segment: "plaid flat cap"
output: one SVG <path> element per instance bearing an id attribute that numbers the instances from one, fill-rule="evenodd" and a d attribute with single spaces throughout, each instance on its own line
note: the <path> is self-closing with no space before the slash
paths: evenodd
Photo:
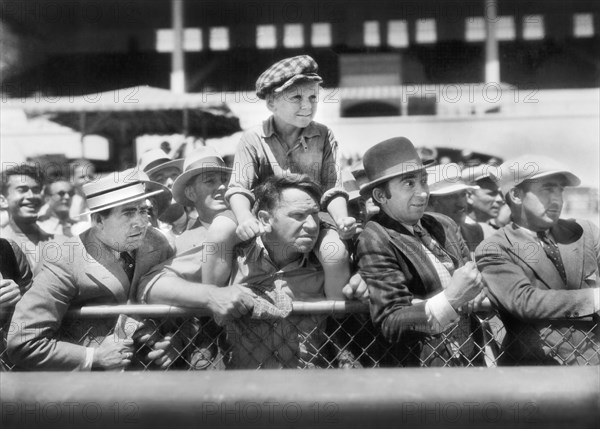
<path id="1" fill-rule="evenodd" d="M 284 59 L 274 64 L 261 74 L 256 82 L 256 94 L 261 99 L 265 99 L 267 94 L 271 89 L 275 92 L 280 92 L 292 85 L 296 81 L 304 79 L 322 82 L 322 78 L 317 74 L 318 66 L 314 59 L 307 55 L 302 55 Z"/>

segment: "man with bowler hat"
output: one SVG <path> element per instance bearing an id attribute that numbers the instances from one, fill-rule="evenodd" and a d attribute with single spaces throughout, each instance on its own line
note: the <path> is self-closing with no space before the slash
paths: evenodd
<path id="1" fill-rule="evenodd" d="M 500 364 L 513 365 L 600 365 L 600 330 L 598 322 L 600 307 L 600 292 L 598 281 L 600 270 L 600 243 L 598 227 L 590 221 L 560 219 L 563 203 L 564 186 L 578 186 L 581 180 L 558 162 L 545 156 L 525 155 L 501 165 L 494 177 L 511 211 L 511 222 L 479 245 L 476 250 L 476 260 L 488 287 L 490 300 L 497 308 L 506 330 Z"/>
<path id="2" fill-rule="evenodd" d="M 92 222 L 92 227 L 78 236 L 69 238 L 63 236 L 55 238 L 53 251 L 47 250 L 42 270 L 34 279 L 33 284 L 16 306 L 12 321 L 15 327 L 8 335 L 8 351 L 10 357 L 19 368 L 43 370 L 65 370 L 116 369 L 128 366 L 133 358 L 133 341 L 112 335 L 116 320 L 108 319 L 68 319 L 64 317 L 70 309 L 88 305 L 124 304 L 134 297 L 140 277 L 151 268 L 170 257 L 172 252 L 165 237 L 149 225 L 147 199 L 169 192 L 167 188 L 141 179 L 135 169 L 112 174 L 83 186 Z"/>
<path id="3" fill-rule="evenodd" d="M 368 182 L 361 187 L 361 195 L 370 195 L 381 210 L 366 225 L 358 240 L 357 252 L 359 271 L 369 288 L 371 318 L 386 339 L 394 344 L 396 364 L 403 366 L 462 366 L 473 364 L 477 352 L 471 337 L 470 319 L 467 315 L 483 300 L 481 275 L 473 262 L 469 262 L 469 251 L 461 237 L 457 225 L 446 216 L 435 213 L 425 213 L 429 196 L 426 168 L 413 145 L 407 138 L 397 137 L 378 143 L 365 153 L 363 160 Z"/>

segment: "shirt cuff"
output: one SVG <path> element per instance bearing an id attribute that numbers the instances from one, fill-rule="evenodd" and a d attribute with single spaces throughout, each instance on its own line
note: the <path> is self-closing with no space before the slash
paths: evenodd
<path id="1" fill-rule="evenodd" d="M 250 202 L 251 207 L 254 204 L 255 200 L 254 194 L 250 190 L 240 187 L 232 187 L 227 190 L 224 196 L 226 202 L 229 204 L 229 201 L 232 195 L 237 194 L 241 194 L 248 198 Z"/>
<path id="2" fill-rule="evenodd" d="M 326 191 L 321 198 L 320 204 L 322 208 L 326 210 L 330 202 L 336 197 L 341 196 L 347 200 L 349 200 L 349 196 L 348 192 L 341 188 L 333 188 Z"/>
<path id="3" fill-rule="evenodd" d="M 94 357 L 94 348 L 90 347 L 86 347 L 86 352 L 85 359 L 84 363 L 80 365 L 79 370 L 82 371 L 91 371 L 93 363 Z"/>
<path id="4" fill-rule="evenodd" d="M 428 323 L 431 329 L 436 332 L 442 332 L 450 325 L 454 323 L 458 320 L 459 316 L 447 299 L 444 292 L 442 291 L 426 301 L 425 308 Z"/>
<path id="5" fill-rule="evenodd" d="M 594 312 L 596 313 L 600 313 L 600 288 L 595 288 L 593 289 L 594 297 Z"/>

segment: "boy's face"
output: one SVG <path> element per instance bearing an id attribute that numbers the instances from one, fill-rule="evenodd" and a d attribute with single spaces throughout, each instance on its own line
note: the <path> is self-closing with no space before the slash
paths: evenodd
<path id="1" fill-rule="evenodd" d="M 42 185 L 32 177 L 24 175 L 10 175 L 8 181 L 8 186 L 6 194 L 6 202 L 8 211 L 13 219 L 19 222 L 33 223 L 37 221 L 39 211 L 43 203 L 42 198 Z"/>
<path id="2" fill-rule="evenodd" d="M 274 115 L 277 120 L 291 126 L 299 128 L 305 128 L 313 119 L 316 113 L 318 100 L 319 83 L 312 81 L 304 81 L 293 85 L 286 89 L 281 93 L 273 96 L 268 99 L 267 104 L 268 108 Z"/>

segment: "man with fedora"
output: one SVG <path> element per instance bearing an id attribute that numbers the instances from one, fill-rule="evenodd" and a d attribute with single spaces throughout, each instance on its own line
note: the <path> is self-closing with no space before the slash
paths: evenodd
<path id="1" fill-rule="evenodd" d="M 32 286 L 17 305 L 12 321 L 16 328 L 8 335 L 8 352 L 17 367 L 42 370 L 81 370 L 122 368 L 130 364 L 133 354 L 133 342 L 111 335 L 116 321 L 109 319 L 84 320 L 64 318 L 70 309 L 86 305 L 123 304 L 133 297 L 141 276 L 150 269 L 170 257 L 172 252 L 164 236 L 149 226 L 147 200 L 165 192 L 169 201 L 168 189 L 156 185 L 151 192 L 148 182 L 141 180 L 135 169 L 112 174 L 83 186 L 91 217 L 92 228 L 73 238 L 60 237 L 55 240 L 53 251 L 45 251 L 43 268 L 35 278 Z"/>
<path id="2" fill-rule="evenodd" d="M 248 290 L 236 285 L 222 288 L 202 283 L 202 267 L 206 260 L 206 252 L 214 249 L 214 245 L 205 246 L 207 230 L 217 214 L 223 212 L 226 208 L 224 197 L 231 170 L 225 164 L 222 158 L 211 147 L 201 147 L 188 155 L 185 159 L 182 174 L 176 178 L 172 190 L 174 198 L 179 204 L 196 209 L 198 216 L 193 225 L 175 240 L 177 251 L 175 257 L 157 266 L 145 275 L 141 282 L 137 297 L 140 302 L 155 304 L 165 304 L 202 309 L 208 309 L 211 313 L 220 317 L 238 317 L 252 309 L 252 300 Z M 186 335 L 197 337 L 197 343 L 192 355 L 187 358 L 195 369 L 221 368 L 222 359 L 212 339 L 218 336 L 220 330 L 209 317 L 203 317 L 193 322 L 195 326 L 191 328 L 194 332 L 189 332 L 190 324 L 185 324 Z"/>
<path id="3" fill-rule="evenodd" d="M 172 189 L 173 197 L 178 204 L 196 210 L 198 216 L 188 227 L 185 232 L 176 238 L 177 254 L 181 254 L 193 247 L 200 246 L 204 243 L 207 230 L 216 215 L 226 209 L 225 195 L 232 170 L 225 163 L 221 156 L 211 147 L 200 147 L 191 153 L 185 158 L 182 174 L 174 181 Z"/>
<path id="4" fill-rule="evenodd" d="M 427 209 L 427 211 L 440 213 L 449 217 L 459 226 L 461 234 L 470 252 L 473 252 L 477 246 L 483 239 L 483 229 L 479 224 L 473 223 L 470 224 L 466 223 L 468 208 L 468 192 L 473 190 L 475 186 L 468 185 L 462 178 L 460 165 L 454 163 L 446 163 L 427 168 L 428 182 L 430 193 Z"/>
<path id="5" fill-rule="evenodd" d="M 507 331 L 503 343 L 503 352 L 499 362 L 510 365 L 545 364 L 579 365 L 600 364 L 600 340 L 598 324 L 598 315 L 600 308 L 600 291 L 598 283 L 600 260 L 600 243 L 598 227 L 589 221 L 560 219 L 563 203 L 564 186 L 578 186 L 581 180 L 558 162 L 545 156 L 525 155 L 501 165 L 494 177 L 511 211 L 512 222 L 481 243 L 476 250 L 476 260 L 489 290 L 489 298 L 497 308 Z"/>
<path id="6" fill-rule="evenodd" d="M 372 195 L 374 201 L 380 208 L 380 213 L 372 217 L 359 237 L 357 249 L 359 272 L 368 285 L 372 320 L 387 340 L 394 343 L 396 363 L 402 366 L 461 366 L 472 364 L 475 350 L 470 333 L 470 320 L 460 312 L 466 313 L 482 299 L 482 279 L 474 263 L 469 261 L 469 252 L 455 223 L 447 217 L 436 213 L 424 213 L 429 197 L 426 167 L 408 138 L 398 137 L 378 143 L 365 153 L 363 160 L 368 182 L 361 187 L 361 195 Z"/>
<path id="7" fill-rule="evenodd" d="M 138 168 L 142 171 L 147 174 L 150 180 L 165 186 L 170 190 L 176 178 L 182 173 L 184 159 L 170 159 L 162 149 L 153 149 L 143 153 L 138 162 Z M 174 245 L 175 237 L 181 234 L 190 226 L 194 219 L 189 216 L 182 205 L 173 201 L 157 220 L 157 226 L 165 233 L 172 244 Z"/>
<path id="8" fill-rule="evenodd" d="M 467 191 L 468 214 L 464 221 L 471 225 L 479 225 L 482 229 L 485 239 L 496 232 L 499 228 L 497 220 L 504 206 L 504 201 L 497 183 L 493 179 L 493 174 L 497 171 L 498 167 L 490 164 L 479 164 L 481 165 L 466 167 L 461 173 L 463 180 L 473 187 Z"/>

